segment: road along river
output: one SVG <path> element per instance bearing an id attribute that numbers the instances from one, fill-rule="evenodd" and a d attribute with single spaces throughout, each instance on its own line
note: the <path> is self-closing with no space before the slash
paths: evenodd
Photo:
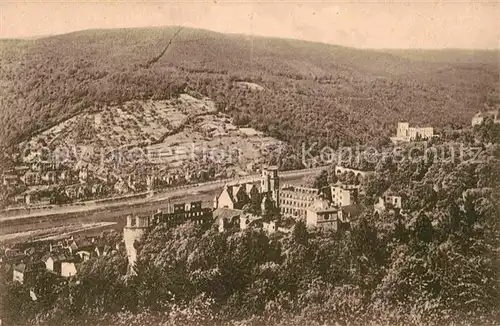
<path id="1" fill-rule="evenodd" d="M 101 203 L 94 203 L 86 205 L 74 205 L 30 212 L 31 213 L 11 216 L 0 216 L 0 235 L 17 233 L 21 234 L 30 231 L 44 229 L 50 229 L 70 225 L 79 224 L 84 225 L 89 223 L 104 222 L 116 222 L 116 224 L 109 224 L 109 228 L 121 230 L 125 222 L 125 216 L 129 214 L 149 214 L 161 209 L 165 209 L 169 204 L 201 200 L 205 206 L 210 206 L 216 193 L 230 180 L 221 180 L 175 188 L 147 197 Z M 300 170 L 280 173 L 281 183 L 301 184 L 305 176 L 317 174 L 322 168 Z M 260 176 L 252 176 L 231 181 L 231 183 L 256 182 L 260 180 Z"/>

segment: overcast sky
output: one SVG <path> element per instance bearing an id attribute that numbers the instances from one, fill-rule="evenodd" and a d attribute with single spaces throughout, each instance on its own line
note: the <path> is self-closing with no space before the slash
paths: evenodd
<path id="1" fill-rule="evenodd" d="M 17 2 L 9 0 L 0 0 L 0 37 L 27 37 L 41 35 L 60 34 L 78 30 L 93 28 L 135 27 L 179 25 L 209 29 L 216 31 L 302 39 L 365 48 L 498 48 L 500 44 L 500 6 L 498 1 L 482 2 L 476 0 L 445 2 L 419 1 L 415 0 L 405 3 L 385 3 L 381 0 L 363 3 L 323 1 L 276 1 L 254 2 L 250 1 L 228 2 L 216 0 L 211 2 L 189 1 L 148 1 L 144 2 L 120 1 L 101 1 L 79 0 Z"/>

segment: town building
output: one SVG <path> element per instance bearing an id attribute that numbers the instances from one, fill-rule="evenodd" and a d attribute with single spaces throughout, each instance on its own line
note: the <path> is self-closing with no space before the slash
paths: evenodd
<path id="1" fill-rule="evenodd" d="M 91 185 L 90 191 L 93 196 L 96 196 L 101 194 L 105 192 L 104 191 L 105 188 L 103 184 L 95 184 Z"/>
<path id="2" fill-rule="evenodd" d="M 61 261 L 61 269 L 60 276 L 64 277 L 68 277 L 75 276 L 77 273 L 77 266 L 74 260 L 70 259 L 66 260 Z"/>
<path id="3" fill-rule="evenodd" d="M 41 272 L 44 268 L 43 264 L 39 263 L 31 262 L 26 263 L 22 263 L 14 265 L 13 270 L 13 281 L 18 282 L 22 284 L 32 284 L 35 280 L 37 274 Z"/>
<path id="4" fill-rule="evenodd" d="M 95 246 L 94 251 L 94 252 L 97 257 L 106 256 L 110 254 L 114 251 L 112 247 L 106 244 L 104 245 L 99 245 Z"/>
<path id="5" fill-rule="evenodd" d="M 268 235 L 276 233 L 278 230 L 278 226 L 276 222 L 277 221 L 263 221 L 262 226 L 263 231 L 267 233 Z"/>
<path id="6" fill-rule="evenodd" d="M 58 176 L 58 179 L 62 181 L 66 181 L 71 179 L 71 175 L 69 170 L 63 170 L 62 172 L 61 170 Z"/>
<path id="7" fill-rule="evenodd" d="M 82 183 L 86 183 L 89 176 L 88 175 L 88 168 L 86 167 L 84 167 L 80 169 L 78 173 L 79 182 Z"/>
<path id="8" fill-rule="evenodd" d="M 45 265 L 47 270 L 57 275 L 64 277 L 68 277 L 76 275 L 76 267 L 75 263 L 74 258 L 70 256 L 63 253 L 57 254 L 51 254 L 47 256 L 44 260 Z"/>
<path id="9" fill-rule="evenodd" d="M 26 165 L 18 165 L 14 167 L 14 170 L 17 175 L 22 175 L 28 171 L 29 169 L 30 171 L 30 167 Z"/>
<path id="10" fill-rule="evenodd" d="M 63 243 L 60 241 L 56 242 L 53 242 L 49 243 L 49 252 L 54 254 L 65 251 L 65 247 Z"/>
<path id="11" fill-rule="evenodd" d="M 32 162 L 31 164 L 31 168 L 33 171 L 44 172 L 57 170 L 60 168 L 61 164 L 56 162 L 50 161 L 44 161 L 39 159 L 37 160 Z"/>
<path id="12" fill-rule="evenodd" d="M 19 183 L 19 179 L 18 175 L 10 173 L 5 173 L 2 178 L 2 182 L 4 186 L 14 186 L 18 184 Z"/>
<path id="13" fill-rule="evenodd" d="M 8 264 L 17 264 L 25 261 L 27 257 L 27 256 L 23 251 L 22 253 L 19 249 L 13 248 L 8 248 L 4 250 L 3 254 L 0 258 L 0 262 Z"/>
<path id="14" fill-rule="evenodd" d="M 48 171 L 44 173 L 43 173 L 41 177 L 41 180 L 46 183 L 51 184 L 57 183 L 58 179 L 58 175 L 56 171 Z"/>
<path id="15" fill-rule="evenodd" d="M 40 185 L 42 183 L 42 179 L 40 173 L 38 172 L 28 171 L 20 178 L 23 183 L 28 186 L 36 185 Z"/>
<path id="16" fill-rule="evenodd" d="M 154 189 L 154 188 L 158 186 L 158 179 L 157 177 L 152 175 L 148 175 L 146 178 L 146 186 L 149 192 L 150 191 Z"/>
<path id="17" fill-rule="evenodd" d="M 16 195 L 13 200 L 15 204 L 29 204 L 30 200 L 29 198 L 27 201 L 27 198 L 25 194 L 19 194 L 21 195 Z"/>
<path id="18" fill-rule="evenodd" d="M 66 248 L 69 252 L 71 254 L 76 254 L 79 252 L 86 252 L 90 253 L 94 247 L 94 245 L 91 239 L 85 238 L 74 238 L 69 244 Z"/>
<path id="19" fill-rule="evenodd" d="M 26 264 L 22 263 L 14 266 L 13 271 L 13 280 L 14 282 L 18 282 L 22 284 L 24 283 L 25 276 L 26 270 Z"/>
<path id="20" fill-rule="evenodd" d="M 125 194 L 130 192 L 131 190 L 130 188 L 125 181 L 121 178 L 119 178 L 119 179 L 113 186 L 114 191 L 118 193 L 119 194 Z"/>
<path id="21" fill-rule="evenodd" d="M 394 143 L 403 142 L 408 142 L 418 140 L 423 140 L 430 139 L 434 136 L 433 127 L 410 127 L 408 122 L 399 122 L 397 126 L 397 131 L 395 137 L 391 137 L 391 141 Z"/>
<path id="22" fill-rule="evenodd" d="M 80 187 L 76 185 L 69 185 L 71 186 L 67 186 L 64 190 L 64 194 L 66 195 L 66 197 L 72 200 L 79 198 L 80 190 L 79 192 Z"/>

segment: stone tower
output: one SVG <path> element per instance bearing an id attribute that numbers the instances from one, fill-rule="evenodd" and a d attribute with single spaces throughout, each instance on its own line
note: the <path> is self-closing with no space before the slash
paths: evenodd
<path id="1" fill-rule="evenodd" d="M 130 215 L 127 218 L 126 226 L 124 228 L 124 238 L 127 255 L 129 264 L 128 267 L 128 273 L 133 275 L 134 271 L 133 268 L 137 260 L 137 250 L 135 246 L 135 242 L 140 240 L 149 227 L 150 225 L 149 217 L 134 217 Z"/>
<path id="2" fill-rule="evenodd" d="M 266 194 L 270 195 L 275 202 L 275 206 L 279 208 L 279 187 L 280 187 L 279 183 L 278 166 L 270 166 L 268 167 L 264 167 L 262 170 L 261 188 L 261 192 L 264 196 Z"/>

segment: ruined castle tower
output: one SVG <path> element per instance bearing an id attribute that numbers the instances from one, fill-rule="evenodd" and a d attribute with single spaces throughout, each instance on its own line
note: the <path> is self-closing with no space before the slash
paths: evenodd
<path id="1" fill-rule="evenodd" d="M 279 207 L 279 183 L 278 166 L 270 166 L 268 167 L 264 167 L 262 170 L 261 189 L 261 193 L 270 195 L 275 203 L 276 207 Z"/>
<path id="2" fill-rule="evenodd" d="M 128 267 L 128 273 L 133 275 L 134 271 L 134 267 L 137 260 L 137 250 L 135 246 L 136 241 L 139 241 L 150 226 L 149 217 L 134 217 L 130 215 L 127 218 L 127 222 L 124 228 L 124 238 L 127 255 L 129 264 Z"/>

